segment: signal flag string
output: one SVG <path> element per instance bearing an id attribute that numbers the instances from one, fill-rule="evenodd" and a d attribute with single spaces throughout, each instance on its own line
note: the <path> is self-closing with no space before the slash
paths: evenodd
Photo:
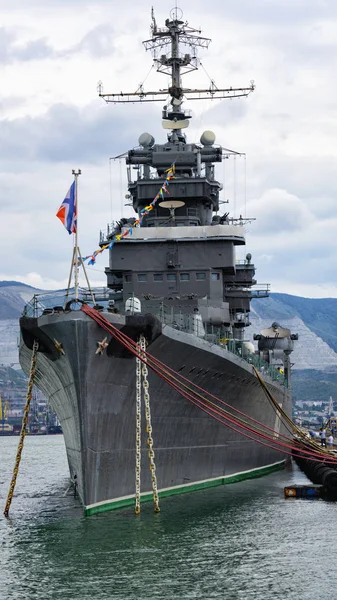
<path id="1" fill-rule="evenodd" d="M 123 233 L 114 235 L 112 239 L 106 244 L 96 250 L 90 255 L 83 257 L 78 257 L 76 262 L 83 261 L 88 261 L 88 265 L 95 265 L 97 256 L 105 250 L 108 249 L 112 249 L 115 244 L 119 242 L 124 238 L 132 234 L 134 228 L 140 226 L 145 216 L 149 214 L 153 209 L 156 203 L 160 198 L 164 200 L 164 192 L 169 195 L 168 187 L 171 180 L 175 178 L 175 163 L 173 162 L 171 166 L 165 171 L 166 175 L 165 179 L 154 199 L 151 203 L 140 210 L 140 215 L 128 229 Z"/>

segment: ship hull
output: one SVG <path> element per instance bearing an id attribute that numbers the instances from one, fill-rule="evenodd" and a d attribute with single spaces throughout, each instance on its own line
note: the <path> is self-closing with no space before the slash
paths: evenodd
<path id="1" fill-rule="evenodd" d="M 134 503 L 135 485 L 136 392 L 136 359 L 114 341 L 102 355 L 96 353 L 97 345 L 106 335 L 96 323 L 80 310 L 33 319 L 21 318 L 21 331 L 20 362 L 27 374 L 30 366 L 32 339 L 37 338 L 40 344 L 37 361 L 36 384 L 47 397 L 61 424 L 63 430 L 71 479 L 76 481 L 79 496 L 87 515 Z M 281 466 L 285 458 L 282 454 L 241 435 L 210 417 L 176 392 L 155 373 L 148 371 L 156 470 L 160 497 L 235 481 L 263 474 Z M 165 326 L 161 333 L 152 323 L 151 332 L 147 326 L 144 331 L 150 337 L 148 351 L 155 357 L 190 380 L 244 413 L 281 432 L 279 420 L 261 388 L 249 364 L 222 348 L 189 334 Z M 143 501 L 151 499 L 151 481 L 145 431 L 142 435 L 142 456 L 141 489 Z M 287 413 L 291 414 L 291 400 L 287 389 L 271 380 L 267 386 Z M 119 315 L 107 314 L 108 320 L 120 329 L 125 330 L 125 318 Z M 128 332 L 135 337 L 140 331 L 129 327 Z M 145 430 L 145 414 L 141 419 Z M 57 342 L 63 345 L 56 350 Z"/>

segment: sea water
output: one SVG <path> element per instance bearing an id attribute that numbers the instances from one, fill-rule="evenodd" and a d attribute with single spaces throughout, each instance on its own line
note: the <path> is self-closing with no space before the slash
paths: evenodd
<path id="1" fill-rule="evenodd" d="M 15 494 L 8 519 L 2 516 L 14 463 L 18 437 L 0 437 L 0 599 L 115 600 L 264 599 L 316 599 L 323 595 L 332 600 L 337 597 L 336 557 L 337 553 L 337 503 L 315 500 L 284 499 L 283 487 L 292 483 L 307 483 L 305 476 L 295 467 L 258 479 L 161 500 L 161 513 L 155 515 L 151 503 L 143 504 L 141 515 L 136 518 L 132 508 L 84 518 L 79 504 L 69 489 L 67 464 L 63 436 L 30 436 L 26 438 Z"/>

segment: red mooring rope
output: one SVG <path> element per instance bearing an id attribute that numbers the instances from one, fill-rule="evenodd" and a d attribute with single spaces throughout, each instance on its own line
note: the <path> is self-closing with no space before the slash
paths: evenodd
<path id="1" fill-rule="evenodd" d="M 285 454 L 290 455 L 299 450 L 299 445 L 293 442 L 286 436 L 278 433 L 278 439 L 274 438 L 275 433 L 273 429 L 246 414 L 205 390 L 168 366 L 147 352 L 140 354 L 139 345 L 133 340 L 113 325 L 100 313 L 86 304 L 82 304 L 81 310 L 90 317 L 107 332 L 133 354 L 139 358 L 162 379 L 181 395 L 205 413 L 222 424 L 239 434 L 262 445 Z M 268 431 L 272 432 L 272 436 L 262 432 L 252 426 L 243 423 L 234 416 L 224 414 L 224 409 L 218 406 L 215 408 L 210 401 L 192 390 L 188 391 L 183 388 L 179 378 L 202 393 L 240 415 L 251 422 Z M 337 464 L 337 459 L 317 450 L 306 450 L 301 446 L 301 454 L 313 462 L 322 462 L 322 458 L 329 465 Z M 173 379 L 178 379 L 177 383 Z"/>

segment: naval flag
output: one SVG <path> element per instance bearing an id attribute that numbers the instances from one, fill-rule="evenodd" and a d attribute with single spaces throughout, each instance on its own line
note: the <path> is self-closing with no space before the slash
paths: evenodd
<path id="1" fill-rule="evenodd" d="M 69 234 L 76 233 L 77 221 L 77 210 L 75 196 L 75 179 L 68 191 L 66 196 L 56 214 L 67 230 Z"/>

